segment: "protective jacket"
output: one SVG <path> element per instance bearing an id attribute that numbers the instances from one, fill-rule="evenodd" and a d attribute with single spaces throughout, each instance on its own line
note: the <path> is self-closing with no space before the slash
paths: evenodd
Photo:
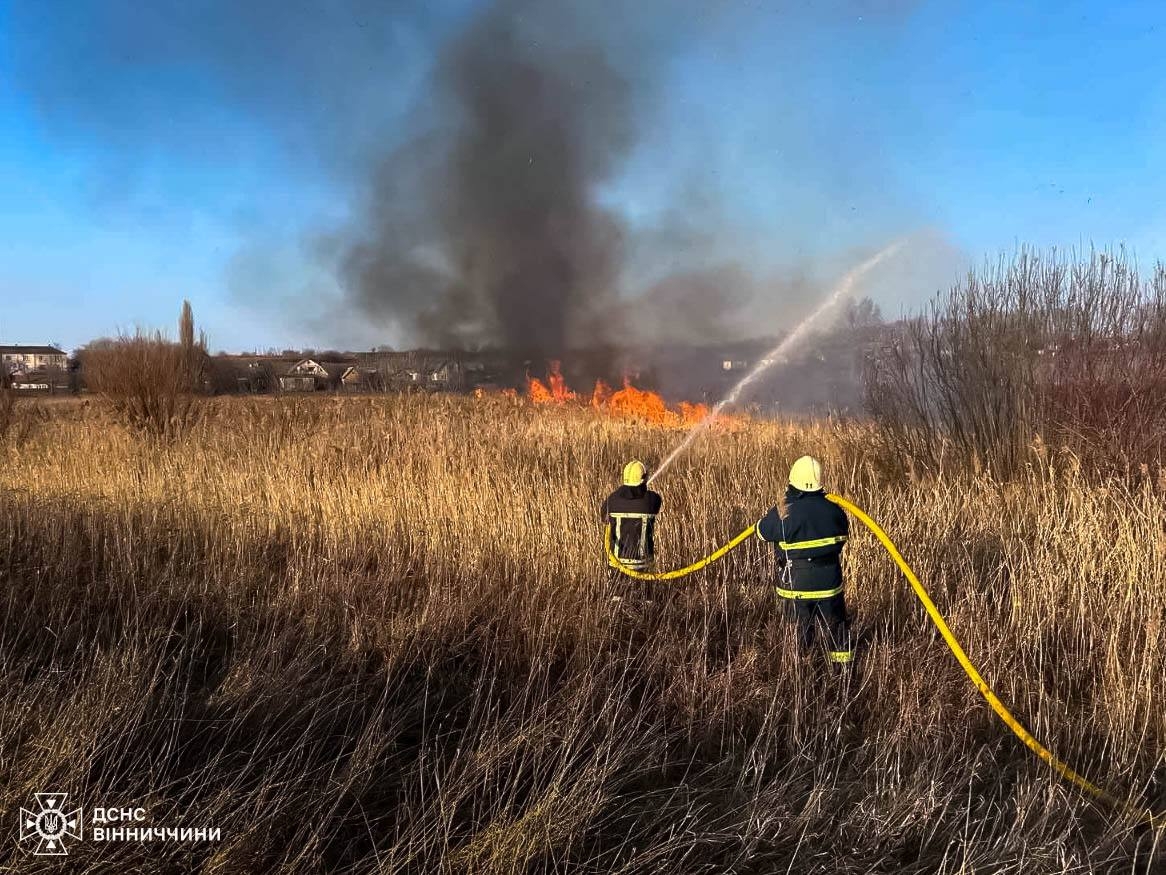
<path id="1" fill-rule="evenodd" d="M 778 593 L 786 598 L 807 599 L 828 598 L 841 592 L 843 581 L 840 560 L 842 550 L 849 533 L 849 523 L 845 512 L 826 498 L 824 491 L 804 492 L 790 485 L 786 493 L 786 515 L 782 517 L 775 506 L 757 523 L 757 536 L 763 540 L 774 544 L 777 569 L 784 586 L 778 586 Z"/>
<path id="2" fill-rule="evenodd" d="M 655 520 L 662 504 L 661 496 L 644 485 L 634 486 L 621 486 L 602 503 L 601 515 L 604 523 L 611 525 L 611 543 L 612 551 L 621 563 L 632 569 L 641 569 L 650 565 L 654 557 L 654 534 Z"/>

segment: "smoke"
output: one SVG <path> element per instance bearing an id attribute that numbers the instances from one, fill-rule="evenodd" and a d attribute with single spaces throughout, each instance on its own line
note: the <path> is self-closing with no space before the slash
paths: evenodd
<path id="1" fill-rule="evenodd" d="M 571 334 L 582 324 L 601 325 L 593 317 L 612 301 L 622 261 L 624 231 L 617 216 L 597 203 L 598 188 L 614 173 L 634 142 L 631 86 L 600 45 L 577 40 L 561 18 L 548 27 L 530 3 L 502 2 L 482 12 L 462 34 L 441 48 L 427 98 L 445 114 L 435 132 L 384 158 L 377 170 L 378 184 L 361 217 L 363 225 L 341 259 L 343 280 L 363 309 L 379 315 L 408 315 L 422 334 L 444 345 L 491 341 L 539 356 L 561 354 L 571 342 L 604 340 L 592 334 L 585 338 Z"/>
<path id="2" fill-rule="evenodd" d="M 207 211 L 236 239 L 218 245 L 235 304 L 320 345 L 407 344 L 509 348 L 536 357 L 619 344 L 714 341 L 779 332 L 810 307 L 860 250 L 876 247 L 918 223 L 921 214 L 879 164 L 880 119 L 857 108 L 879 71 L 850 69 L 850 58 L 819 55 L 835 41 L 818 19 L 867 41 L 866 27 L 888 31 L 912 13 L 912 4 L 893 0 L 838 0 L 817 9 L 665 0 L 628 4 L 601 0 L 283 3 L 274 0 L 132 3 L 127 0 L 78 0 L 66 5 L 16 0 L 11 13 L 13 80 L 36 108 L 49 139 L 86 154 L 100 216 L 136 211 L 149 229 L 189 212 L 188 229 L 202 228 Z M 822 94 L 824 82 L 850 83 Z"/>
<path id="3" fill-rule="evenodd" d="M 770 274 L 740 262 L 724 262 L 668 273 L 626 304 L 627 317 L 622 337 L 625 343 L 662 345 L 667 343 L 708 344 L 723 343 L 775 333 L 788 326 L 792 316 L 808 306 L 822 294 L 822 284 L 794 264 Z M 636 319 L 636 313 L 647 314 L 650 318 Z"/>
<path id="4" fill-rule="evenodd" d="M 694 176 L 651 224 L 639 227 L 631 233 L 627 266 L 635 292 L 623 301 L 617 336 L 623 345 L 658 346 L 674 343 L 707 345 L 728 342 L 779 331 L 790 312 L 811 303 L 821 292 L 822 279 L 813 275 L 814 265 L 795 258 L 774 266 L 771 255 L 758 250 L 755 230 L 739 225 L 716 191 Z"/>

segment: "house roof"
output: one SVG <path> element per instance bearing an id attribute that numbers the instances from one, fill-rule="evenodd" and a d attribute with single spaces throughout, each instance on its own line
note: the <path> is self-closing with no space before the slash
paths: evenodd
<path id="1" fill-rule="evenodd" d="M 304 376 L 311 376 L 306 374 L 297 374 L 293 372 L 301 366 L 310 363 L 318 366 L 324 370 L 330 378 L 335 379 L 341 377 L 344 372 L 351 364 L 343 362 L 320 361 L 314 358 L 304 358 L 293 363 L 281 376 L 295 377 Z"/>
<path id="2" fill-rule="evenodd" d="M 66 355 L 66 353 L 58 348 L 46 345 L 0 345 L 0 354 L 20 354 L 43 355 Z"/>

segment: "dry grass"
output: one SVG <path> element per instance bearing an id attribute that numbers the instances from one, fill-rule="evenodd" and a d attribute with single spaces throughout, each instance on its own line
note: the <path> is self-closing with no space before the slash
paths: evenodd
<path id="1" fill-rule="evenodd" d="M 33 402 L 19 396 L 20 392 L 12 386 L 10 378 L 6 371 L 0 369 L 0 451 L 8 446 L 22 443 L 46 416 L 46 402 L 51 403 L 57 400 L 38 398 Z"/>
<path id="2" fill-rule="evenodd" d="M 1077 796 L 998 725 L 929 626 L 873 537 L 856 537 L 848 559 L 862 660 L 850 678 L 835 677 L 817 660 L 799 660 L 766 585 L 770 559 L 752 544 L 657 600 L 658 611 L 613 608 L 598 542 L 597 505 L 627 457 L 661 459 L 678 433 L 489 398 L 214 400 L 184 440 L 159 444 L 107 421 L 97 408 L 56 405 L 0 467 L 4 615 L 0 627 L 0 808 L 10 813 L 50 786 L 92 805 L 142 805 L 158 825 L 221 826 L 219 845 L 77 844 L 72 871 L 339 872 L 1132 872 L 1165 865 L 1161 838 Z M 1098 781 L 1164 807 L 1166 632 L 1166 498 L 1151 486 L 1087 485 L 1069 459 L 1034 449 L 1030 474 L 1007 486 L 967 476 L 957 481 L 882 484 L 865 455 L 861 428 L 758 423 L 703 440 L 665 476 L 661 547 L 666 565 L 697 557 L 755 520 L 780 493 L 789 461 L 809 449 L 822 454 L 833 485 L 885 523 L 1001 696 L 1060 755 Z M 37 862 L 9 841 L 0 861 L 38 872 Z"/>
<path id="3" fill-rule="evenodd" d="M 11 381 L 7 372 L 4 368 L 0 366 L 0 440 L 6 438 L 14 423 L 18 419 L 16 390 L 12 388 Z"/>

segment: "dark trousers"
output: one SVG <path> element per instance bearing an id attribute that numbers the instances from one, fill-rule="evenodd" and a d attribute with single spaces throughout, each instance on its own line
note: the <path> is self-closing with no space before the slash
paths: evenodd
<path id="1" fill-rule="evenodd" d="M 797 623 L 800 643 L 804 650 L 811 650 L 817 642 L 819 627 L 824 630 L 826 646 L 829 660 L 835 663 L 849 663 L 853 656 L 844 595 L 840 593 L 824 599 L 787 599 L 792 614 Z"/>
<path id="2" fill-rule="evenodd" d="M 634 578 L 624 574 L 617 569 L 608 567 L 608 582 L 612 595 L 640 602 L 650 601 L 663 594 L 664 586 L 655 581 Z M 642 570 L 651 572 L 655 568 L 650 565 Z"/>

